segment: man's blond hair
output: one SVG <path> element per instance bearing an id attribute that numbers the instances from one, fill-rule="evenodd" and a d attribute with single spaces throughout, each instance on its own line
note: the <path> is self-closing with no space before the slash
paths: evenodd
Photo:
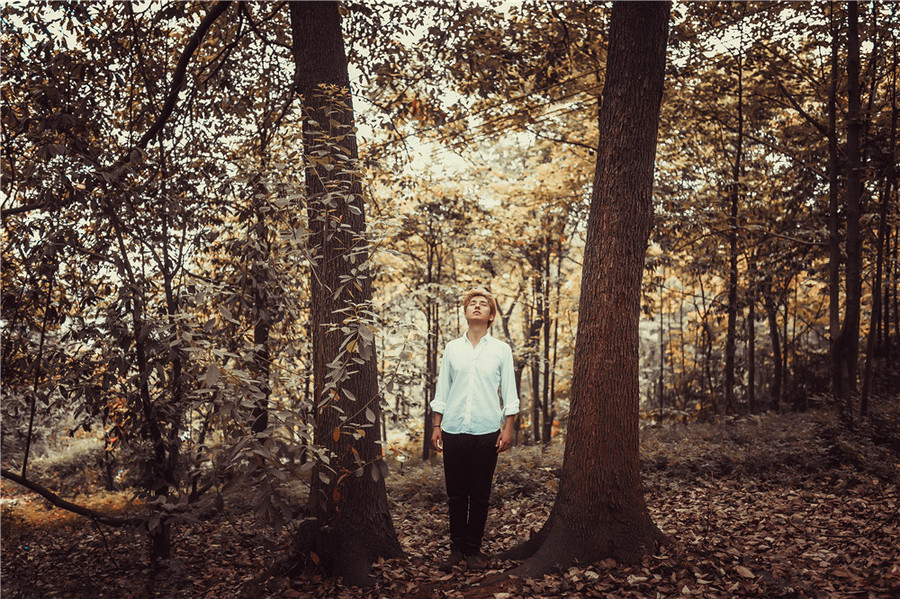
<path id="1" fill-rule="evenodd" d="M 483 288 L 474 288 L 467 291 L 464 295 L 462 300 L 464 311 L 466 310 L 471 300 L 475 297 L 482 297 L 488 300 L 490 313 L 488 327 L 491 327 L 496 316 L 497 312 L 497 304 L 492 294 L 487 290 Z"/>

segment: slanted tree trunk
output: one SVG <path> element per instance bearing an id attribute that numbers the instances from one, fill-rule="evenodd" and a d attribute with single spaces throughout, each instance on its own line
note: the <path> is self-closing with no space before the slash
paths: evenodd
<path id="1" fill-rule="evenodd" d="M 507 557 L 527 560 L 509 574 L 524 577 L 537 577 L 556 566 L 563 567 L 576 563 L 587 564 L 606 557 L 634 563 L 665 539 L 651 519 L 644 499 L 639 469 L 638 405 L 639 401 L 639 325 L 641 285 L 646 247 L 652 224 L 651 196 L 658 123 L 663 84 L 670 3 L 664 2 L 616 2 L 612 10 L 606 79 L 599 119 L 599 147 L 585 248 L 568 433 L 558 494 L 546 524 L 534 537 L 509 551 Z"/>
<path id="2" fill-rule="evenodd" d="M 367 571 L 377 557 L 396 557 L 403 554 L 389 513 L 384 478 L 386 471 L 379 444 L 381 415 L 374 344 L 371 331 L 351 317 L 361 308 L 369 308 L 373 286 L 368 272 L 364 206 L 356 165 L 358 154 L 346 59 L 337 2 L 292 2 L 290 8 L 295 77 L 306 119 L 303 133 L 312 259 L 311 298 L 316 443 L 328 450 L 330 461 L 317 461 L 313 473 L 306 520 L 299 529 L 295 545 L 297 565 L 313 566 L 352 585 L 367 586 L 372 582 Z M 353 328 L 349 336 L 339 330 L 340 325 Z"/>

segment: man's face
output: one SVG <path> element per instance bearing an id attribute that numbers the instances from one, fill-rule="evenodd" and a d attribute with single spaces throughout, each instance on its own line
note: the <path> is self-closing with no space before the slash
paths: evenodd
<path id="1" fill-rule="evenodd" d="M 490 303 L 487 298 L 480 296 L 473 296 L 466 307 L 465 314 L 467 321 L 472 322 L 482 322 L 486 324 L 489 324 L 491 320 L 490 310 Z"/>

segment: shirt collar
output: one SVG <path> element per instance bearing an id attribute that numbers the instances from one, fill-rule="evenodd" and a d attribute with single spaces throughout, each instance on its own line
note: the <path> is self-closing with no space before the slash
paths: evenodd
<path id="1" fill-rule="evenodd" d="M 492 338 L 492 336 L 489 329 L 486 333 L 482 339 L 483 340 L 488 338 Z M 465 340 L 468 341 L 467 334 L 468 331 L 464 332 L 463 332 L 460 338 Z"/>

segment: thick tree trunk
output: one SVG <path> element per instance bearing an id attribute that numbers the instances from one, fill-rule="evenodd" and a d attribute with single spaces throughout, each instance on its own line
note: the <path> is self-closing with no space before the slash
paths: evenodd
<path id="1" fill-rule="evenodd" d="M 509 557 L 528 560 L 509 574 L 534 578 L 556 566 L 563 567 L 576 563 L 586 564 L 607 557 L 634 563 L 665 539 L 652 521 L 644 499 L 639 468 L 638 408 L 639 400 L 639 325 L 641 282 L 646 247 L 652 224 L 651 196 L 659 112 L 665 67 L 665 52 L 670 4 L 659 2 L 634 3 L 617 1 L 612 8 L 607 73 L 599 119 L 600 141 L 586 241 L 568 433 L 558 495 L 547 522 L 537 535 L 509 552 Z"/>
<path id="2" fill-rule="evenodd" d="M 402 554 L 389 512 L 384 479 L 387 470 L 379 444 L 381 415 L 374 344 L 371 331 L 353 317 L 359 309 L 368 309 L 372 293 L 372 282 L 368 273 L 364 207 L 356 165 L 358 153 L 338 4 L 331 2 L 292 2 L 290 9 L 297 86 L 305 113 L 304 145 L 312 258 L 311 297 L 316 443 L 325 448 L 331 459 L 315 463 L 306 520 L 298 532 L 296 546 L 299 565 L 313 565 L 330 575 L 343 578 L 346 584 L 364 586 L 372 583 L 367 571 L 377 557 L 396 557 Z M 341 326 L 353 329 L 349 335 L 339 331 Z"/>

